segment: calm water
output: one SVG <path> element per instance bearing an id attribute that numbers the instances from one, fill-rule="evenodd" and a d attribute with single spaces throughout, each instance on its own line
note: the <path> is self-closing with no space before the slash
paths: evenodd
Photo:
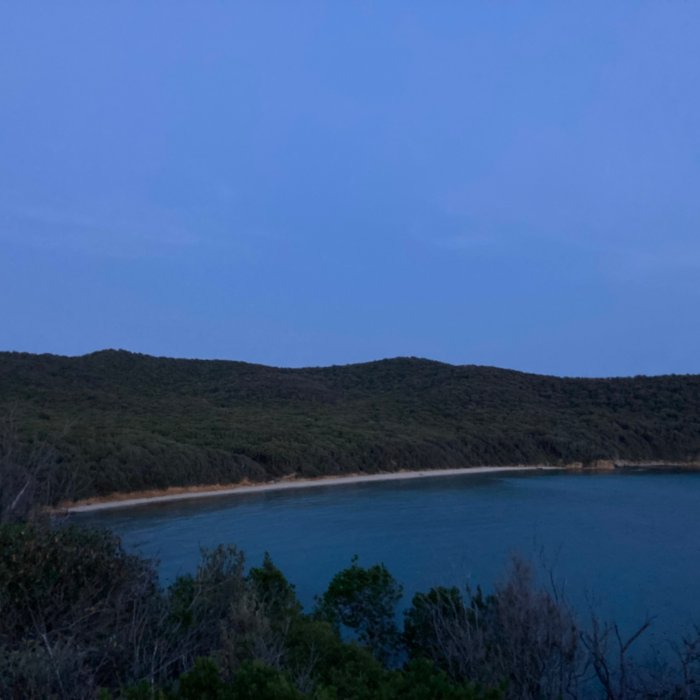
<path id="1" fill-rule="evenodd" d="M 266 550 L 294 584 L 303 603 L 308 606 L 326 586 L 334 573 L 348 565 L 353 554 L 359 554 L 361 564 L 384 562 L 409 594 L 440 584 L 490 584 L 503 574 L 514 551 L 539 563 L 543 555 L 577 607 L 584 614 L 593 604 L 600 613 L 615 618 L 628 628 L 649 613 L 655 615 L 655 635 L 678 634 L 693 620 L 700 622 L 700 473 L 639 473 L 577 475 L 539 472 L 530 474 L 465 476 L 330 487 L 178 502 L 77 516 L 80 521 L 109 527 L 121 535 L 128 549 L 159 559 L 162 581 L 167 584 L 178 574 L 195 570 L 200 547 L 233 542 L 246 552 L 249 564 L 257 564 Z"/>

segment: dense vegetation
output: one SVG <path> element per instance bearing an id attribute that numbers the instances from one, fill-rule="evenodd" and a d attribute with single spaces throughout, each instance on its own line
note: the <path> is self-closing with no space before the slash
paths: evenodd
<path id="1" fill-rule="evenodd" d="M 587 698 L 616 700 L 697 698 L 700 685 L 700 633 L 680 643 L 673 661 L 652 666 L 636 663 L 629 654 L 634 639 L 620 636 L 616 627 L 595 620 L 584 629 L 556 590 L 537 586 L 527 566 L 517 561 L 509 577 L 491 593 L 443 587 L 416 595 L 400 621 L 396 611 L 402 588 L 382 564 L 364 568 L 356 561 L 335 576 L 311 613 L 303 612 L 292 587 L 267 556 L 260 566 L 246 570 L 242 553 L 230 546 L 204 552 L 197 573 L 179 578 L 167 589 L 159 588 L 152 563 L 125 553 L 114 535 L 65 526 L 19 523 L 0 525 L 0 697 L 21 700 L 68 700 L 122 698 L 132 700 L 545 700 Z"/>
<path id="2" fill-rule="evenodd" d="M 428 661 L 390 668 L 363 645 L 342 641 L 337 631 L 351 608 L 358 607 L 353 619 L 364 623 L 363 615 L 372 605 L 361 583 L 324 596 L 325 614 L 304 615 L 291 586 L 267 557 L 260 567 L 245 571 L 243 556 L 233 546 L 205 552 L 196 575 L 181 577 L 167 590 L 159 589 L 151 562 L 125 554 L 114 535 L 68 527 L 54 528 L 27 523 L 0 526 L 0 697 L 23 699 L 116 697 L 141 698 L 286 700 L 348 698 L 442 698 L 454 700 L 497 700 L 501 694 L 452 677 Z M 376 606 L 385 628 L 393 627 L 395 599 L 389 607 Z M 384 585 L 400 590 L 389 576 Z M 356 565 L 349 573 L 365 572 Z"/>
<path id="3" fill-rule="evenodd" d="M 313 475 L 483 465 L 586 463 L 597 459 L 686 462 L 700 459 L 700 375 L 602 379 L 565 379 L 476 366 L 454 366 L 420 359 L 404 358 L 355 365 L 300 369 L 280 369 L 237 362 L 164 359 L 118 351 L 104 351 L 80 357 L 0 353 L 0 411 L 13 414 L 25 452 L 46 440 L 53 445 L 55 460 L 72 480 L 76 496 L 183 485 L 235 482 L 247 478 L 255 481 L 291 475 Z"/>

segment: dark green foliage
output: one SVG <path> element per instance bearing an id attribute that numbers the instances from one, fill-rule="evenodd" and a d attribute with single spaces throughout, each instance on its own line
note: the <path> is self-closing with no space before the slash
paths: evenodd
<path id="1" fill-rule="evenodd" d="M 572 694 L 578 687 L 586 663 L 582 660 L 579 640 L 580 630 L 572 612 L 556 592 L 543 589 L 535 584 L 530 566 L 516 558 L 509 576 L 492 594 L 485 596 L 478 587 L 473 593 L 467 590 L 468 597 L 466 601 L 457 589 L 438 588 L 415 596 L 411 607 L 405 614 L 404 636 L 409 654 L 414 658 L 428 659 L 454 679 L 476 681 L 487 687 L 494 687 L 504 682 L 507 690 L 506 697 L 521 700 L 537 700 L 541 698 L 556 698 Z"/>
<path id="2" fill-rule="evenodd" d="M 328 622 L 301 617 L 290 630 L 288 641 L 288 667 L 303 687 L 316 690 L 314 697 L 323 698 L 344 698 L 358 700 L 379 697 L 380 690 L 385 684 L 387 672 L 383 665 L 375 658 L 369 650 L 354 643 L 343 642 L 337 632 Z"/>
<path id="3" fill-rule="evenodd" d="M 113 683 L 115 678 L 128 679 L 132 672 L 141 673 L 144 660 L 140 655 L 146 646 L 154 642 L 154 629 L 148 624 L 159 617 L 160 595 L 152 565 L 143 559 L 125 554 L 117 538 L 107 532 L 87 531 L 72 527 L 54 529 L 25 525 L 0 526 L 0 697 L 48 697 L 52 692 L 58 697 L 91 697 L 99 685 Z"/>
<path id="4" fill-rule="evenodd" d="M 456 683 L 449 678 L 447 674 L 425 659 L 418 659 L 410 662 L 404 669 L 393 674 L 389 683 L 389 692 L 386 696 L 400 700 L 499 700 L 504 696 L 499 689 L 484 690 L 473 684 L 467 682 Z"/>
<path id="5" fill-rule="evenodd" d="M 161 688 L 154 688 L 152 684 L 145 680 L 126 688 L 120 693 L 118 697 L 122 697 L 126 700 L 169 700 L 168 696 Z M 114 696 L 107 689 L 101 688 L 98 696 L 98 700 L 113 700 Z"/>
<path id="6" fill-rule="evenodd" d="M 481 465 L 556 464 L 597 459 L 684 462 L 700 459 L 700 377 L 695 375 L 612 379 L 562 379 L 484 367 L 458 366 L 407 358 L 328 368 L 280 369 L 234 362 L 174 360 L 112 350 L 75 358 L 15 353 L 0 353 L 0 410 L 14 410 L 25 448 L 47 437 L 55 445 L 56 459 L 74 482 L 76 497 L 181 485 L 229 483 L 246 478 L 257 481 L 293 474 L 303 476 Z"/>
<path id="7" fill-rule="evenodd" d="M 282 623 L 286 622 L 301 612 L 301 606 L 296 597 L 294 586 L 287 581 L 284 575 L 272 562 L 270 555 L 266 552 L 264 556 L 262 566 L 251 568 L 248 575 L 258 600 L 263 604 L 268 615 L 275 620 Z"/>
<path id="8" fill-rule="evenodd" d="M 516 560 L 510 575 L 487 596 L 444 587 L 416 595 L 405 617 L 403 665 L 386 660 L 396 652 L 393 611 L 400 588 L 382 565 L 362 569 L 356 561 L 332 580 L 321 606 L 336 625 L 347 625 L 358 633 L 358 641 L 344 641 L 329 621 L 303 613 L 289 584 L 267 555 L 260 566 L 245 572 L 242 554 L 232 546 L 203 552 L 200 568 L 165 591 L 158 589 L 150 563 L 124 553 L 117 539 L 107 533 L 23 525 L 0 525 L 0 697 L 15 700 L 117 700 L 423 700 L 548 700 L 556 698 L 588 698 L 666 700 L 695 697 L 700 678 L 698 633 L 677 647 L 678 663 L 651 670 L 629 659 L 630 642 L 619 636 L 617 627 L 594 620 L 590 630 L 582 629 L 564 602 L 555 593 L 536 586 L 528 566 Z"/>
<path id="9" fill-rule="evenodd" d="M 249 661 L 242 665 L 236 674 L 231 685 L 233 697 L 237 700 L 302 700 L 303 695 L 283 673 L 256 661 Z"/>
<path id="10" fill-rule="evenodd" d="M 197 656 L 208 655 L 221 648 L 224 624 L 232 614 L 232 602 L 239 601 L 245 596 L 247 585 L 244 574 L 244 555 L 234 547 L 222 545 L 212 550 L 202 549 L 200 563 L 194 576 L 186 575 L 177 578 L 166 593 L 166 604 L 169 611 L 168 623 L 179 635 L 182 656 L 190 662 Z"/>
<path id="11" fill-rule="evenodd" d="M 180 676 L 177 683 L 177 689 L 171 697 L 181 700 L 232 700 L 236 697 L 230 687 L 225 683 L 217 666 L 212 659 L 199 657 L 196 661 L 193 668 Z"/>
<path id="12" fill-rule="evenodd" d="M 261 565 L 245 572 L 243 555 L 232 546 L 202 552 L 201 564 L 194 575 L 181 577 L 165 592 L 157 586 L 152 565 L 138 557 L 125 554 L 116 536 L 64 526 L 0 525 L 0 698 L 80 700 L 97 697 L 148 700 L 342 699 L 361 700 L 400 698 L 423 687 L 444 698 L 483 698 L 470 685 L 451 681 L 431 664 L 415 665 L 403 670 L 389 670 L 368 648 L 386 657 L 388 628 L 392 628 L 392 645 L 398 639 L 389 622 L 400 589 L 383 566 L 361 569 L 356 563 L 337 577 L 326 596 L 327 604 L 345 621 L 354 625 L 364 645 L 344 642 L 330 623 L 303 614 L 292 587 L 267 554 Z M 367 628 L 371 620 L 378 625 L 381 635 Z"/>
<path id="13" fill-rule="evenodd" d="M 501 700 L 502 694 L 499 690 L 483 691 L 468 683 L 454 683 L 447 675 L 425 660 L 413 661 L 401 670 L 385 671 L 369 656 L 353 652 L 353 647 L 346 647 L 344 655 L 323 679 L 319 677 L 313 691 L 307 694 L 300 691 L 286 674 L 256 661 L 249 661 L 242 665 L 231 683 L 226 683 L 215 663 L 210 659 L 198 659 L 192 670 L 180 676 L 176 689 L 168 697 L 174 700 L 301 700 L 306 697 L 315 700 L 341 699 L 346 700 Z M 129 694 L 130 700 L 145 700 L 151 696 L 136 696 Z M 336 645 L 342 649 L 343 644 L 336 641 Z"/>
<path id="14" fill-rule="evenodd" d="M 59 457 L 54 448 L 46 441 L 35 439 L 23 443 L 19 433 L 19 427 L 11 412 L 0 416 L 0 524 L 25 522 L 30 520 L 37 521 L 46 519 L 46 506 L 70 496 L 73 492 L 70 475 L 59 463 Z"/>
<path id="15" fill-rule="evenodd" d="M 431 589 L 428 593 L 418 593 L 414 595 L 411 606 L 404 614 L 404 641 L 407 650 L 411 657 L 418 659 L 422 658 L 435 660 L 442 668 L 449 669 L 449 660 L 444 657 L 445 640 L 438 637 L 440 626 L 437 622 L 451 625 L 459 623 L 467 613 L 462 593 L 455 587 L 449 588 L 440 587 Z M 479 591 L 477 601 L 482 599 Z"/>
<path id="16" fill-rule="evenodd" d="M 124 552 L 117 537 L 108 532 L 83 530 L 74 526 L 55 529 L 17 525 L 0 527 L 0 583 L 2 611 L 0 618 L 0 638 L 11 638 L 32 633 L 51 634 L 71 625 L 76 615 L 91 620 L 85 631 L 89 634 L 101 615 L 130 615 L 135 600 L 156 594 L 155 571 L 149 562 Z"/>
<path id="17" fill-rule="evenodd" d="M 395 580 L 382 563 L 368 568 L 360 567 L 355 556 L 350 567 L 336 574 L 331 581 L 327 590 L 319 600 L 318 613 L 337 628 L 346 628 L 352 631 L 360 642 L 368 647 L 378 659 L 385 661 L 391 658 L 397 651 L 399 636 L 395 621 L 396 607 L 402 595 L 402 588 Z"/>

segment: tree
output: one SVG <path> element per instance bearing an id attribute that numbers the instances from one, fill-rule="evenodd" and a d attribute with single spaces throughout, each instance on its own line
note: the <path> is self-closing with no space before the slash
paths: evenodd
<path id="1" fill-rule="evenodd" d="M 61 472 L 56 451 L 47 440 L 34 439 L 27 445 L 20 440 L 17 425 L 12 414 L 8 414 L 0 420 L 0 524 L 26 521 L 35 519 L 41 515 L 44 507 L 70 495 L 69 482 Z"/>
<path id="2" fill-rule="evenodd" d="M 418 594 L 406 615 L 405 633 L 409 651 L 415 657 L 423 657 L 432 661 L 456 680 L 471 680 L 488 687 L 497 687 L 507 683 L 506 697 L 519 700 L 533 700 L 545 697 L 573 697 L 581 669 L 579 631 L 572 612 L 558 594 L 536 587 L 531 569 L 525 562 L 515 559 L 508 578 L 490 595 L 484 596 L 478 587 L 474 593 L 467 590 L 468 598 L 466 603 L 457 589 L 434 589 L 427 594 Z"/>
<path id="3" fill-rule="evenodd" d="M 378 659 L 386 662 L 397 652 L 399 635 L 395 620 L 396 616 L 396 606 L 404 591 L 382 563 L 365 569 L 359 565 L 356 555 L 352 560 L 351 566 L 335 575 L 319 602 L 318 613 L 340 631 L 344 627 L 353 632 L 358 640 L 367 646 Z"/>
<path id="4" fill-rule="evenodd" d="M 301 613 L 301 606 L 297 599 L 293 584 L 289 583 L 280 569 L 275 566 L 269 554 L 265 552 L 262 566 L 251 568 L 247 577 L 260 603 L 265 607 L 268 614 L 275 619 L 282 622 Z"/>
<path id="5" fill-rule="evenodd" d="M 441 668 L 457 675 L 452 668 L 451 637 L 443 635 L 447 629 L 463 624 L 462 620 L 467 614 L 467 609 L 461 592 L 455 587 L 449 588 L 440 587 L 431 589 L 428 593 L 418 593 L 414 595 L 411 606 L 404 614 L 404 642 L 411 659 L 431 659 Z"/>

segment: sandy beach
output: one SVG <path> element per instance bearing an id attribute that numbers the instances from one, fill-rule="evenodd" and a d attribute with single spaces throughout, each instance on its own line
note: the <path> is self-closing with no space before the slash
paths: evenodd
<path id="1" fill-rule="evenodd" d="M 116 494 L 103 498 L 96 498 L 81 502 L 71 503 L 61 506 L 57 510 L 64 513 L 82 513 L 176 501 L 242 494 L 333 486 L 349 485 L 362 483 L 483 474 L 505 472 L 528 471 L 559 470 L 561 467 L 535 466 L 523 466 L 501 467 L 484 466 L 460 469 L 446 469 L 411 471 L 403 471 L 374 474 L 356 474 L 334 477 L 322 477 L 310 479 L 285 479 L 257 484 L 219 485 L 172 489 L 161 492 L 148 492 L 149 495 L 127 494 Z"/>

